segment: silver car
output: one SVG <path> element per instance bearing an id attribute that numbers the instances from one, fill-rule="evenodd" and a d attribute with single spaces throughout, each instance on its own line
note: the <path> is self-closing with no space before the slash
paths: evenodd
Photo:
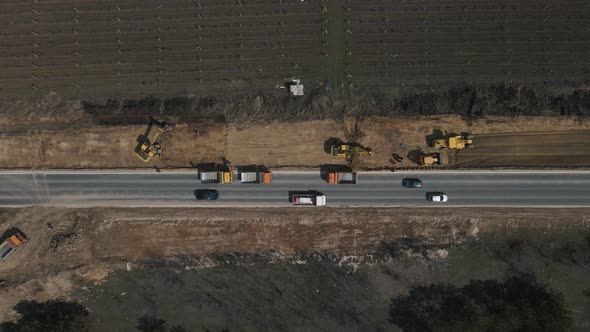
<path id="1" fill-rule="evenodd" d="M 428 193 L 427 195 L 427 199 L 430 201 L 439 203 L 443 203 L 448 201 L 448 196 L 445 194 L 441 192 L 434 192 L 432 193 Z"/>

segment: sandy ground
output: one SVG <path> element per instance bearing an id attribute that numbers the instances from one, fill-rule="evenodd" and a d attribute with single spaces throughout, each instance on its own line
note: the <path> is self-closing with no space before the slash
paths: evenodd
<path id="1" fill-rule="evenodd" d="M 540 132 L 512 134 L 508 133 L 498 134 L 483 134 L 473 138 L 473 147 L 449 155 L 449 164 L 459 166 L 463 165 L 470 166 L 509 166 L 514 165 L 534 167 L 543 166 L 547 167 L 568 165 L 586 167 L 590 164 L 590 149 L 587 148 L 590 141 L 590 131 L 568 131 L 566 132 Z"/>
<path id="2" fill-rule="evenodd" d="M 265 261 L 281 261 L 295 256 L 315 253 L 337 256 L 342 263 L 354 266 L 362 261 L 378 259 L 386 241 L 405 239 L 440 245 L 453 245 L 478 236 L 483 232 L 506 231 L 522 229 L 586 231 L 590 228 L 589 209 L 442 209 L 320 209 L 292 214 L 290 209 L 225 209 L 221 211 L 216 209 L 61 209 L 37 208 L 4 210 L 0 219 L 2 230 L 18 226 L 30 240 L 0 265 L 1 287 L 0 321 L 11 317 L 10 307 L 24 297 L 42 300 L 67 295 L 73 286 L 84 287 L 104 278 L 114 268 L 133 269 L 136 263 L 146 260 L 171 259 L 178 257 L 220 257 L 224 255 L 266 255 Z M 420 255 L 445 256 L 444 250 L 426 251 Z M 194 261 L 195 266 L 209 266 L 211 260 Z"/>
<path id="3" fill-rule="evenodd" d="M 427 144 L 427 138 L 437 130 L 452 133 L 470 132 L 475 135 L 475 144 L 484 143 L 469 151 L 461 151 L 456 158 L 443 153 L 443 164 L 480 167 L 497 166 L 497 162 L 485 162 L 501 156 L 502 166 L 536 166 L 536 163 L 518 157 L 523 148 L 536 155 L 544 155 L 545 165 L 558 166 L 579 166 L 587 164 L 588 153 L 584 153 L 583 143 L 588 141 L 589 119 L 544 116 L 508 118 L 504 117 L 491 117 L 467 123 L 458 116 L 429 116 L 425 117 L 372 117 L 361 119 L 347 116 L 343 121 L 329 120 L 318 120 L 289 123 L 282 122 L 265 125 L 228 125 L 210 120 L 204 120 L 177 124 L 173 131 L 162 135 L 163 155 L 146 164 L 139 160 L 134 153 L 138 136 L 145 132 L 146 126 L 141 125 L 113 126 L 94 126 L 61 130 L 38 130 L 30 133 L 22 132 L 5 132 L 2 136 L 3 143 L 0 147 L 0 168 L 124 168 L 147 167 L 189 167 L 193 164 L 212 162 L 221 162 L 223 157 L 235 165 L 264 164 L 270 167 L 315 167 L 322 164 L 346 163 L 343 159 L 333 158 L 325 151 L 331 138 L 358 142 L 374 150 L 374 156 L 361 156 L 353 162 L 360 169 L 381 169 L 393 166 L 391 158 L 393 152 L 405 158 L 396 167 L 417 167 L 409 156 L 413 150 L 433 151 Z M 505 143 L 498 143 L 490 134 L 511 137 L 511 151 L 503 149 Z M 546 135 L 547 131 L 556 132 L 567 139 L 559 142 Z M 542 138 L 551 141 L 552 145 L 542 144 Z M 535 144 L 534 153 L 530 151 L 530 146 Z M 585 157 L 576 159 L 582 153 Z"/>

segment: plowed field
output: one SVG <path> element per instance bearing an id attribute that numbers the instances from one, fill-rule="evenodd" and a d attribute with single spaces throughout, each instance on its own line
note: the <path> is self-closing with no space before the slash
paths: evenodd
<path id="1" fill-rule="evenodd" d="M 493 82 L 516 83 L 576 81 L 588 77 L 590 61 L 589 4 L 583 0 L 539 1 L 528 0 L 476 1 L 457 1 L 439 0 L 394 2 L 383 0 L 252 0 L 248 1 L 222 0 L 199 1 L 187 0 L 110 0 L 76 1 L 52 0 L 31 2 L 3 1 L 0 5 L 0 43 L 3 52 L 0 56 L 0 93 L 10 95 L 29 93 L 45 95 L 49 92 L 68 95 L 123 95 L 151 93 L 167 94 L 190 93 L 201 95 L 249 94 L 274 90 L 290 77 L 301 77 L 310 88 L 322 83 L 342 92 L 395 94 L 398 90 L 410 86 L 428 87 L 460 82 L 488 83 Z"/>

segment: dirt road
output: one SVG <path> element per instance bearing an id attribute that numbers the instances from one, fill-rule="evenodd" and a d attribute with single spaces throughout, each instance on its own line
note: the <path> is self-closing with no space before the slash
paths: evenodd
<path id="1" fill-rule="evenodd" d="M 522 158 L 507 158 L 494 160 L 489 153 L 508 153 L 513 156 L 524 151 L 522 155 L 545 154 L 543 166 L 587 166 L 587 149 L 577 144 L 587 143 L 590 120 L 567 117 L 489 117 L 468 123 L 457 116 L 400 117 L 379 117 L 359 118 L 347 117 L 342 120 L 323 120 L 273 123 L 265 125 L 250 124 L 237 126 L 208 119 L 186 123 L 178 123 L 174 130 L 161 136 L 163 155 L 149 163 L 142 163 L 134 152 L 137 142 L 137 137 L 145 132 L 147 125 L 100 126 L 92 125 L 58 130 L 6 131 L 2 136 L 3 143 L 0 147 L 0 168 L 92 168 L 185 167 L 200 163 L 219 162 L 224 158 L 236 165 L 265 164 L 269 167 L 316 167 L 322 164 L 343 164 L 346 160 L 332 157 L 329 153 L 329 142 L 334 138 L 344 141 L 355 141 L 371 148 L 375 154 L 371 157 L 363 156 L 355 160 L 355 166 L 361 169 L 381 169 L 392 167 L 392 152 L 404 157 L 395 167 L 418 167 L 410 155 L 411 151 L 428 150 L 427 139 L 435 130 L 446 130 L 450 132 L 471 132 L 481 139 L 472 150 L 463 151 L 450 161 L 450 165 L 483 167 L 499 165 L 520 166 L 538 166 L 537 162 L 531 162 Z M 564 132 L 546 137 L 547 145 L 532 147 L 548 130 Z M 563 137 L 564 146 L 558 147 L 551 142 L 556 137 Z M 516 145 L 528 140 L 527 146 L 519 151 Z M 539 131 L 519 137 L 514 133 Z M 494 141 L 493 137 L 502 137 L 502 143 L 489 143 Z M 510 150 L 502 148 L 506 143 Z M 445 163 L 449 162 L 447 158 L 442 158 Z"/>
<path id="2" fill-rule="evenodd" d="M 476 135 L 473 142 L 474 147 L 449 154 L 449 164 L 455 166 L 482 167 L 499 166 L 544 167 L 557 167 L 565 165 L 587 167 L 590 163 L 590 149 L 588 145 L 590 141 L 590 131 L 572 131 L 563 132 L 539 132 L 490 134 Z"/>

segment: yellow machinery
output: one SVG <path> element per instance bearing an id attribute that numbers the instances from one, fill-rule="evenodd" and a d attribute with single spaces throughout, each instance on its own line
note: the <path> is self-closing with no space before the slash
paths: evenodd
<path id="1" fill-rule="evenodd" d="M 138 139 L 138 145 L 135 150 L 136 154 L 141 160 L 145 162 L 149 162 L 154 156 L 160 156 L 162 149 L 160 144 L 157 140 L 163 133 L 172 129 L 172 126 L 165 122 L 160 122 L 154 119 L 150 119 L 147 132 Z M 149 132 L 154 124 L 157 126 L 156 132 L 150 140 L 149 136 Z"/>
<path id="2" fill-rule="evenodd" d="M 455 149 L 457 150 L 464 149 L 472 144 L 472 135 L 450 135 L 445 138 L 436 139 L 432 141 L 432 146 L 436 148 L 445 149 Z"/>
<path id="3" fill-rule="evenodd" d="M 373 153 L 370 148 L 366 148 L 358 144 L 350 143 L 345 144 L 333 145 L 331 147 L 331 152 L 332 156 L 343 158 L 349 158 L 356 154 L 368 154 L 370 157 Z"/>
<path id="4" fill-rule="evenodd" d="M 438 153 L 422 153 L 420 156 L 420 165 L 425 166 L 440 165 L 441 163 L 440 154 Z"/>

